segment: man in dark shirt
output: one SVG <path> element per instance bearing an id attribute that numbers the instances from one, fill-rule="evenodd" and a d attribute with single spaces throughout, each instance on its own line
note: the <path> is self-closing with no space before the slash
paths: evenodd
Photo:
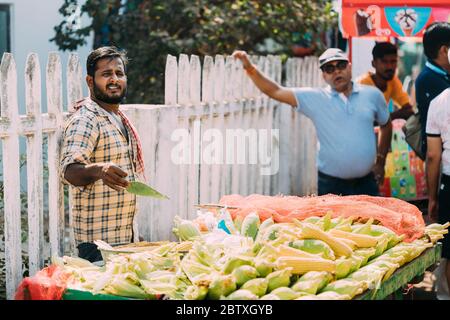
<path id="1" fill-rule="evenodd" d="M 424 69 L 416 80 L 416 99 L 420 118 L 422 133 L 422 152 L 427 155 L 427 173 L 429 177 L 432 168 L 431 163 L 436 146 L 430 144 L 430 149 L 427 154 L 427 137 L 425 133 L 429 107 L 431 101 L 445 90 L 450 87 L 450 63 L 449 59 L 450 37 L 450 23 L 444 22 L 437 22 L 428 26 L 424 33 L 423 42 L 424 52 L 428 60 Z M 446 278 L 450 271 L 450 265 L 448 260 L 440 262 L 445 266 L 445 276 L 441 276 L 438 272 L 435 285 L 437 289 L 437 294 L 439 299 L 439 293 L 447 284 Z M 430 201 L 428 214 L 433 222 L 434 214 L 436 211 L 431 202 L 433 193 L 430 188 Z M 431 178 L 427 177 L 429 187 Z"/>
<path id="2" fill-rule="evenodd" d="M 424 33 L 423 42 L 424 52 L 428 60 L 425 67 L 420 74 L 415 82 L 416 92 L 416 99 L 420 118 L 422 134 L 422 152 L 426 155 L 426 136 L 425 132 L 428 110 L 430 102 L 443 91 L 450 86 L 450 64 L 448 58 L 448 53 L 450 46 L 450 23 L 446 22 L 435 22 L 427 27 Z"/>

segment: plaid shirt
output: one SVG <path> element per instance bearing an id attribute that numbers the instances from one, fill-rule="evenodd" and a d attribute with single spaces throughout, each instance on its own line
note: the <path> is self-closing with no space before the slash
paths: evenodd
<path id="1" fill-rule="evenodd" d="M 130 181 L 137 181 L 136 164 L 132 162 L 137 159 L 132 144 L 135 137 L 131 137 L 130 128 L 125 123 L 130 139 L 130 144 L 116 124 L 112 121 L 110 113 L 88 98 L 78 103 L 78 109 L 67 122 L 65 127 L 61 152 L 61 172 L 63 181 L 70 184 L 64 177 L 67 166 L 74 163 L 87 164 L 106 162 L 113 162 L 128 174 L 126 179 Z M 133 220 L 136 209 L 136 196 L 123 190 L 119 192 L 107 186 L 99 179 L 93 183 L 82 187 L 71 186 L 72 190 L 73 204 L 72 208 L 75 240 L 77 245 L 83 242 L 92 242 L 99 239 L 113 245 L 131 243 L 133 235 Z"/>

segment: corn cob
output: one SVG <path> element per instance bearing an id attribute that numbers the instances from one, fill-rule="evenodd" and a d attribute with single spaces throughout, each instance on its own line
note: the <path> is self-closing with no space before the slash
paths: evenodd
<path id="1" fill-rule="evenodd" d="M 333 291 L 339 294 L 343 295 L 347 295 L 351 298 L 361 293 L 366 289 L 367 289 L 367 283 L 364 281 L 358 281 L 350 279 L 343 279 L 332 282 L 325 287 L 322 291 L 323 292 Z"/>
<path id="2" fill-rule="evenodd" d="M 354 224 L 351 226 L 352 232 L 360 234 L 365 234 L 369 236 L 372 231 L 371 229 L 374 219 L 371 217 L 366 223 L 362 224 Z"/>
<path id="3" fill-rule="evenodd" d="M 335 256 L 333 251 L 329 245 L 322 241 L 317 239 L 304 239 L 302 240 L 298 240 L 290 242 L 289 245 L 290 247 L 304 251 L 312 254 L 316 254 L 321 255 L 321 257 L 326 259 L 335 260 Z"/>
<path id="4" fill-rule="evenodd" d="M 442 230 L 446 229 L 450 226 L 450 222 L 446 222 L 445 224 L 441 224 L 435 223 L 429 225 L 425 227 L 426 230 L 430 229 L 437 230 Z"/>
<path id="5" fill-rule="evenodd" d="M 330 260 L 319 258 L 310 258 L 288 257 L 279 257 L 276 261 L 277 266 L 279 269 L 292 268 L 291 272 L 294 274 L 303 274 L 310 271 L 325 271 L 329 272 L 334 273 L 336 269 L 335 262 Z"/>
<path id="6" fill-rule="evenodd" d="M 260 224 L 260 220 L 259 216 L 256 212 L 252 212 L 244 218 L 244 219 L 241 226 L 241 235 L 249 237 L 255 239 L 259 230 Z"/>
<path id="7" fill-rule="evenodd" d="M 326 215 L 322 217 L 321 222 L 322 220 L 322 228 L 324 231 L 328 231 L 332 226 L 331 221 L 331 211 L 328 211 Z"/>
<path id="8" fill-rule="evenodd" d="M 341 241 L 342 242 L 351 248 L 352 251 L 356 249 L 358 246 L 356 242 L 352 240 L 340 237 L 334 236 L 333 234 L 333 237 L 337 240 Z"/>
<path id="9" fill-rule="evenodd" d="M 267 243 L 264 245 L 268 253 L 275 258 L 287 256 L 288 257 L 309 258 L 315 259 L 317 258 L 321 258 L 321 256 L 303 251 L 298 249 L 292 248 L 284 244 L 277 247 L 275 247 Z"/>
<path id="10" fill-rule="evenodd" d="M 278 255 L 281 256 L 297 257 L 302 258 L 311 258 L 313 259 L 318 258 L 322 258 L 322 254 L 314 254 L 301 250 L 290 247 L 286 245 L 282 245 L 278 247 Z"/>
<path id="11" fill-rule="evenodd" d="M 297 298 L 302 295 L 288 287 L 279 287 L 270 292 L 272 293 L 271 294 L 277 295 L 281 300 L 293 300 Z"/>
<path id="12" fill-rule="evenodd" d="M 331 228 L 333 229 L 340 230 L 350 232 L 352 231 L 352 223 L 355 218 L 356 217 L 351 216 L 339 221 L 336 225 Z"/>
<path id="13" fill-rule="evenodd" d="M 300 220 L 293 218 L 295 219 L 292 219 L 293 222 L 295 226 L 302 228 L 303 227 L 303 223 L 308 221 L 308 219 L 313 218 L 317 218 L 317 220 L 321 220 L 320 219 L 319 217 L 311 217 L 306 219 L 305 218 L 304 222 L 298 221 Z"/>
<path id="14" fill-rule="evenodd" d="M 378 239 L 374 237 L 362 234 L 359 234 L 333 229 L 329 231 L 330 234 L 339 238 L 348 239 L 354 241 L 358 247 L 364 248 L 368 248 L 376 246 L 378 242 Z"/>
<path id="15" fill-rule="evenodd" d="M 326 291 L 328 292 L 323 292 L 315 296 L 315 300 L 351 300 L 351 298 L 349 295 L 345 294 L 339 294 L 335 292 L 331 291 Z"/>
<path id="16" fill-rule="evenodd" d="M 201 236 L 201 234 L 197 224 L 192 221 L 183 219 L 179 216 L 175 216 L 174 221 L 174 227 L 172 230 L 174 234 L 178 236 L 180 240 L 184 241 L 185 240 L 191 240 L 193 239 Z"/>
<path id="17" fill-rule="evenodd" d="M 341 256 L 349 256 L 353 253 L 352 248 L 343 241 L 338 239 L 310 224 L 304 224 L 300 236 L 302 238 L 308 238 L 317 239 L 321 240 L 325 242 L 332 248 L 336 255 Z"/>
<path id="18" fill-rule="evenodd" d="M 444 238 L 444 234 L 448 234 L 448 230 L 444 228 L 448 223 L 449 222 L 445 223 L 447 224 L 441 225 L 437 223 L 431 224 L 425 227 L 425 236 L 428 237 L 429 241 L 433 243 L 433 244 L 437 242 L 439 240 Z"/>
<path id="19" fill-rule="evenodd" d="M 431 242 L 431 243 L 435 244 L 438 240 L 442 239 L 445 237 L 441 234 L 427 234 L 427 235 L 429 238 Z"/>
<path id="20" fill-rule="evenodd" d="M 184 242 L 180 242 L 175 248 L 175 251 L 181 252 L 188 251 L 193 248 L 193 242 L 191 241 L 182 241 Z"/>

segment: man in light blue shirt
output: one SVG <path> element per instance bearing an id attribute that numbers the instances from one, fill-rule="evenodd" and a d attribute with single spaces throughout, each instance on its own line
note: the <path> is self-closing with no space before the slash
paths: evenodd
<path id="1" fill-rule="evenodd" d="M 319 58 L 319 63 L 324 79 L 329 86 L 325 88 L 285 88 L 264 76 L 249 60 L 247 54 L 243 51 L 236 51 L 232 56 L 241 60 L 248 75 L 259 89 L 271 98 L 291 105 L 311 119 L 315 126 L 320 146 L 318 157 L 318 188 L 319 195 L 331 193 L 344 195 L 359 194 L 378 195 L 378 185 L 384 181 L 384 168 L 386 155 L 391 141 L 392 127 L 386 102 L 381 92 L 376 88 L 370 86 L 360 85 L 352 82 L 351 65 L 345 53 L 339 49 L 332 48 L 325 51 Z M 377 149 L 376 137 L 374 131 L 374 122 L 380 124 L 380 130 Z"/>

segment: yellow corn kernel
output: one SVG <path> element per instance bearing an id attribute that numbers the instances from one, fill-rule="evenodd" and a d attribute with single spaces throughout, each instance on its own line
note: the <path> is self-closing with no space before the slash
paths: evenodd
<path id="1" fill-rule="evenodd" d="M 348 232 L 343 231 L 334 229 L 333 229 L 328 232 L 332 235 L 339 238 L 351 240 L 351 241 L 355 242 L 358 247 L 365 248 L 375 247 L 378 243 L 378 239 L 375 237 L 367 235 Z"/>
<path id="2" fill-rule="evenodd" d="M 344 243 L 348 246 L 353 250 L 354 250 L 358 247 L 356 243 L 356 242 L 353 241 L 349 239 L 339 237 L 335 236 L 332 236 L 336 239 Z"/>
<path id="3" fill-rule="evenodd" d="M 320 258 L 311 258 L 289 257 L 279 257 L 276 261 L 277 267 L 280 269 L 291 268 L 292 274 L 302 274 L 306 273 L 310 271 L 326 271 L 331 273 L 335 273 L 336 269 L 335 262 L 331 260 Z"/>
<path id="4" fill-rule="evenodd" d="M 317 254 L 313 254 L 305 251 L 290 247 L 286 245 L 282 245 L 278 247 L 278 252 L 279 256 L 297 257 L 302 258 L 310 258 L 314 259 L 318 258 L 322 258 L 322 256 Z"/>
<path id="5" fill-rule="evenodd" d="M 344 256 L 348 257 L 353 253 L 352 249 L 346 242 L 336 238 L 329 234 L 310 224 L 304 223 L 301 233 L 301 238 L 305 239 L 308 238 L 317 239 L 321 240 L 325 242 L 332 248 L 336 255 L 340 256 Z"/>

